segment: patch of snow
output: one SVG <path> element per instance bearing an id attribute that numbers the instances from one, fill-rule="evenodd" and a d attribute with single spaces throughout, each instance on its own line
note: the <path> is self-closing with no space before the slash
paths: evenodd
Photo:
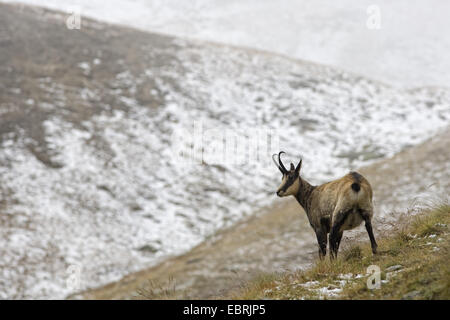
<path id="1" fill-rule="evenodd" d="M 401 265 L 395 265 L 391 266 L 387 268 L 386 269 L 387 272 L 391 272 L 399 270 L 403 268 L 403 266 Z"/>
<path id="2" fill-rule="evenodd" d="M 83 71 L 85 75 L 89 75 L 91 71 L 91 67 L 89 63 L 87 62 L 82 62 L 78 64 L 78 67 L 83 70 Z"/>
<path id="3" fill-rule="evenodd" d="M 313 280 L 302 284 L 299 284 L 303 287 L 310 288 L 318 285 L 320 283 L 317 281 Z"/>
<path id="4" fill-rule="evenodd" d="M 319 295 L 321 298 L 328 297 L 336 297 L 341 293 L 343 289 L 341 288 L 329 286 L 324 286 L 326 287 L 322 287 L 315 290 Z"/>
<path id="5" fill-rule="evenodd" d="M 450 29 L 448 14 L 450 10 L 450 2 L 443 0 L 420 1 L 360 0 L 318 0 L 314 1 L 300 0 L 192 0 L 187 2 L 180 0 L 110 0 L 107 7 L 99 0 L 0 0 L 4 2 L 17 2 L 45 7 L 71 13 L 77 7 L 82 15 L 103 21 L 125 25 L 145 30 L 183 37 L 217 42 L 239 46 L 256 48 L 296 58 L 337 67 L 358 74 L 402 87 L 435 86 L 450 86 L 450 39 L 445 31 Z"/>

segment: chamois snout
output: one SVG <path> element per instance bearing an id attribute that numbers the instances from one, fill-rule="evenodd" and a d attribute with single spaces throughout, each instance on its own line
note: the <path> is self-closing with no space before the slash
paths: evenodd
<path id="1" fill-rule="evenodd" d="M 279 197 L 284 197 L 285 195 L 285 190 L 284 186 L 286 182 L 286 178 L 283 178 L 283 180 L 279 188 L 277 189 L 276 194 Z"/>

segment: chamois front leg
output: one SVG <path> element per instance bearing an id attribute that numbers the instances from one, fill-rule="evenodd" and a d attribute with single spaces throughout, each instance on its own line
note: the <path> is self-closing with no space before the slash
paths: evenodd
<path id="1" fill-rule="evenodd" d="M 316 235 L 319 247 L 319 257 L 321 260 L 325 257 L 326 253 L 327 245 L 327 235 L 326 230 L 323 230 L 323 228 L 320 228 L 320 229 L 316 231 Z"/>

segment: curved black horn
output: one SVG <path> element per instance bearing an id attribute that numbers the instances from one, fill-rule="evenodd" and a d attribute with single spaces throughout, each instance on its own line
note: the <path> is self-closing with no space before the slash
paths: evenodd
<path id="1" fill-rule="evenodd" d="M 285 172 L 283 170 L 274 158 L 276 155 L 277 157 L 277 154 L 273 154 L 272 157 L 272 159 L 274 163 L 280 171 L 283 175 Z"/>
<path id="2" fill-rule="evenodd" d="M 283 164 L 281 160 L 281 154 L 285 153 L 284 151 L 280 151 L 278 155 L 278 157 L 279 165 L 280 165 L 282 170 L 284 170 L 284 172 L 287 172 L 287 170 Z"/>

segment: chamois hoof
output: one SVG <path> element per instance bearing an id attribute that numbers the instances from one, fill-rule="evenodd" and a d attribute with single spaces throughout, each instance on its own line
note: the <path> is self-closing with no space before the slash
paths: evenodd
<path id="1" fill-rule="evenodd" d="M 372 252 L 374 256 L 375 255 L 377 254 L 377 246 L 376 246 L 372 248 Z"/>

